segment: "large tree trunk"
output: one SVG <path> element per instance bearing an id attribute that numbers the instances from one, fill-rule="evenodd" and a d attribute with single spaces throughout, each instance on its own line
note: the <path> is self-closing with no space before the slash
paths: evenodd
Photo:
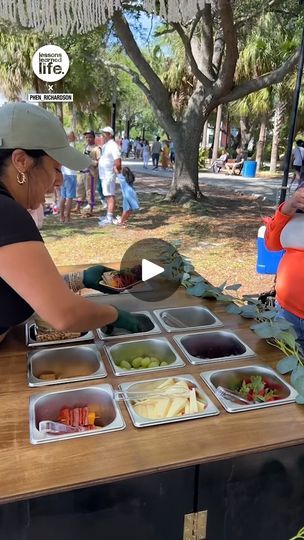
<path id="1" fill-rule="evenodd" d="M 214 135 L 213 146 L 212 161 L 216 160 L 218 156 L 219 140 L 220 135 L 220 131 L 222 116 L 222 105 L 218 105 L 217 110 L 216 123 Z"/>
<path id="2" fill-rule="evenodd" d="M 284 122 L 284 118 L 286 107 L 286 102 L 278 101 L 275 108 L 273 134 L 270 167 L 270 172 L 272 173 L 276 172 L 277 166 L 279 146 L 281 138 L 281 130 Z"/>
<path id="3" fill-rule="evenodd" d="M 266 118 L 264 115 L 261 120 L 259 135 L 257 146 L 256 155 L 257 167 L 257 171 L 259 171 L 261 167 L 262 164 L 264 147 L 266 140 Z"/>
<path id="4" fill-rule="evenodd" d="M 180 131 L 175 133 L 173 138 L 175 151 L 175 168 L 172 183 L 166 199 L 177 202 L 185 202 L 192 199 L 197 200 L 203 198 L 199 188 L 198 173 L 198 163 L 199 147 L 201 136 L 201 129 L 191 133 L 191 131 L 187 129 L 180 129 Z"/>

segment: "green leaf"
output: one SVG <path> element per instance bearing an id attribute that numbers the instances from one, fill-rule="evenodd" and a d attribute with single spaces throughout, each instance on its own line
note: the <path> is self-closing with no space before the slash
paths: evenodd
<path id="1" fill-rule="evenodd" d="M 298 394 L 295 399 L 295 402 L 298 404 L 303 405 L 304 403 L 304 396 L 299 394 Z"/>
<path id="2" fill-rule="evenodd" d="M 241 308 L 234 303 L 230 303 L 226 308 L 226 312 L 230 313 L 231 314 L 240 314 L 241 312 Z"/>
<path id="3" fill-rule="evenodd" d="M 289 331 L 283 331 L 285 332 L 281 332 L 275 337 L 280 340 L 287 344 L 289 347 L 294 348 L 296 345 L 296 336 L 295 336 Z"/>
<path id="4" fill-rule="evenodd" d="M 297 391 L 298 391 L 301 396 L 304 396 L 304 376 L 299 376 L 296 380 L 294 386 Z"/>
<path id="5" fill-rule="evenodd" d="M 304 367 L 302 366 L 297 366 L 297 368 L 293 370 L 293 371 L 291 374 L 290 381 L 292 386 L 294 386 L 297 379 L 298 378 L 301 376 L 304 376 Z"/>
<path id="6" fill-rule="evenodd" d="M 241 313 L 240 313 L 242 317 L 250 319 L 254 319 L 256 316 L 257 315 L 256 310 L 254 307 L 246 306 L 242 308 Z"/>
<path id="7" fill-rule="evenodd" d="M 286 320 L 282 318 L 279 318 L 275 321 L 281 329 L 281 330 L 285 330 L 294 329 L 293 324 Z"/>
<path id="8" fill-rule="evenodd" d="M 190 278 L 190 274 L 188 273 L 184 273 L 182 277 L 183 282 L 184 281 Z"/>
<path id="9" fill-rule="evenodd" d="M 187 294 L 191 295 L 192 296 L 202 296 L 204 292 L 205 292 L 207 287 L 206 286 L 203 282 L 199 282 L 193 287 L 187 289 Z"/>
<path id="10" fill-rule="evenodd" d="M 183 270 L 184 268 L 184 272 L 189 273 L 189 272 L 193 272 L 194 270 L 194 266 L 190 264 L 185 264 Z"/>
<path id="11" fill-rule="evenodd" d="M 225 290 L 231 290 L 235 291 L 239 290 L 242 285 L 240 284 L 234 284 L 232 285 L 227 286 L 226 285 Z"/>
<path id="12" fill-rule="evenodd" d="M 229 295 L 221 294 L 220 293 L 217 297 L 217 300 L 220 301 L 225 302 L 229 302 L 233 301 L 233 297 Z"/>
<path id="13" fill-rule="evenodd" d="M 204 282 L 204 279 L 200 276 L 191 276 L 191 279 L 189 281 L 192 283 Z"/>
<path id="14" fill-rule="evenodd" d="M 275 335 L 273 329 L 273 327 L 268 322 L 265 322 L 254 325 L 252 325 L 251 328 L 259 337 L 265 339 L 269 339 L 276 336 Z"/>
<path id="15" fill-rule="evenodd" d="M 272 310 L 268 311 L 263 311 L 261 314 L 259 311 L 259 317 L 261 318 L 270 319 L 268 320 L 274 319 L 277 315 L 277 311 L 275 310 Z"/>
<path id="16" fill-rule="evenodd" d="M 281 374 L 285 374 L 290 372 L 296 369 L 298 362 L 297 358 L 293 356 L 287 356 L 278 362 L 276 367 L 277 371 Z"/>
<path id="17" fill-rule="evenodd" d="M 209 289 L 201 295 L 203 296 L 201 297 L 206 298 L 213 298 L 217 299 L 218 297 L 218 293 L 215 291 L 213 291 Z"/>

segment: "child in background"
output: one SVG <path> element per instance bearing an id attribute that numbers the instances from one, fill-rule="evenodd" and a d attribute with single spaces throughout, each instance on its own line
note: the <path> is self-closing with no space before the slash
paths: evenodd
<path id="1" fill-rule="evenodd" d="M 133 187 L 135 177 L 133 173 L 129 167 L 123 167 L 122 174 L 118 174 L 117 177 L 119 181 L 123 198 L 123 211 L 122 215 L 120 219 L 117 223 L 118 226 L 125 226 L 129 218 L 133 211 L 139 210 L 139 205 L 136 192 Z"/>

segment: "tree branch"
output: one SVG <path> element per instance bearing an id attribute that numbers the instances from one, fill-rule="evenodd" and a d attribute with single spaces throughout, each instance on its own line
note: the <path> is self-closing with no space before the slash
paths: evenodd
<path id="1" fill-rule="evenodd" d="M 238 50 L 237 35 L 234 23 L 233 13 L 231 5 L 231 0 L 218 0 L 218 9 L 223 31 L 223 37 L 225 44 L 225 57 L 219 75 L 215 90 L 217 95 L 223 95 L 232 88 L 236 65 L 238 58 Z"/>
<path id="2" fill-rule="evenodd" d="M 144 84 L 140 79 L 139 74 L 133 70 L 115 62 L 105 61 L 104 60 L 103 64 L 114 69 L 117 69 L 122 71 L 126 73 L 131 76 L 133 82 L 142 90 L 149 100 L 151 99 L 151 94 L 149 88 L 146 86 Z"/>
<path id="3" fill-rule="evenodd" d="M 189 41 L 191 42 L 193 36 L 198 23 L 200 19 L 202 14 L 202 10 L 199 10 L 196 15 L 196 16 L 193 21 L 191 27 L 189 37 Z"/>
<path id="4" fill-rule="evenodd" d="M 281 66 L 277 69 L 272 72 L 251 80 L 247 81 L 232 89 L 232 91 L 225 96 L 219 99 L 219 103 L 225 103 L 237 100 L 251 93 L 255 92 L 264 88 L 278 83 L 282 81 L 285 77 L 296 65 L 298 61 L 299 57 L 300 49 L 294 55 Z"/>
<path id="5" fill-rule="evenodd" d="M 212 83 L 212 80 L 202 73 L 198 67 L 197 63 L 195 59 L 192 51 L 191 44 L 188 37 L 179 23 L 171 23 L 173 28 L 177 31 L 183 43 L 185 50 L 187 59 L 188 59 L 193 74 L 200 83 L 205 87 L 210 87 Z"/>
<path id="6" fill-rule="evenodd" d="M 169 94 L 167 90 L 160 79 L 143 56 L 135 40 L 128 24 L 121 12 L 118 10 L 114 12 L 112 19 L 116 33 L 129 57 L 134 63 L 140 72 L 141 75 L 145 80 L 149 87 L 150 99 L 153 105 L 154 110 L 158 109 L 158 118 L 161 110 L 167 124 L 173 128 L 175 123 L 172 113 L 172 106 Z M 144 88 L 147 89 L 147 88 L 144 84 Z"/>

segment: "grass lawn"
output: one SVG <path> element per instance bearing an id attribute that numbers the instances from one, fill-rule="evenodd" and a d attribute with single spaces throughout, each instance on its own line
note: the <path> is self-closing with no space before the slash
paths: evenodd
<path id="1" fill-rule="evenodd" d="M 206 185 L 203 191 L 206 196 L 202 202 L 187 204 L 183 206 L 168 204 L 157 190 L 161 192 L 165 181 L 157 178 L 157 188 L 155 189 L 155 177 L 150 189 L 146 183 L 136 182 L 142 210 L 131 217 L 129 226 L 125 229 L 120 229 L 114 226 L 98 228 L 98 218 L 101 214 L 97 206 L 94 217 L 85 218 L 72 213 L 72 223 L 68 225 L 61 225 L 57 216 L 46 216 L 42 232 L 46 245 L 53 259 L 57 265 L 119 262 L 127 248 L 137 241 L 146 238 L 161 238 L 169 242 L 175 239 L 183 241 L 180 252 L 190 257 L 197 271 L 216 286 L 226 280 L 230 283 L 242 283 L 241 293 L 246 294 L 261 292 L 268 289 L 272 284 L 272 276 L 261 276 L 256 273 L 256 240 L 257 230 L 261 223 L 261 216 L 273 215 L 273 208 L 266 202 Z"/>

